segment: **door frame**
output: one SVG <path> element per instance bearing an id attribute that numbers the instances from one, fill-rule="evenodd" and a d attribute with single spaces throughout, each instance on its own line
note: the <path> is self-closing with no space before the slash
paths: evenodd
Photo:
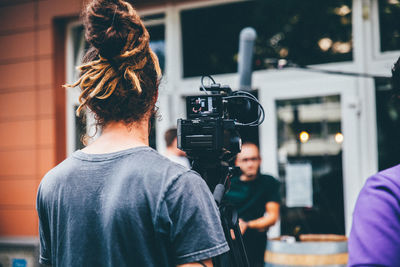
<path id="1" fill-rule="evenodd" d="M 279 100 L 304 98 L 334 95 L 339 95 L 341 104 L 341 128 L 344 136 L 342 162 L 343 166 L 343 187 L 345 224 L 346 234 L 349 234 L 351 226 L 353 209 L 359 192 L 364 181 L 361 170 L 362 162 L 359 156 L 361 152 L 360 133 L 360 108 L 361 104 L 359 100 L 357 87 L 357 79 L 352 77 L 346 77 L 337 75 L 308 73 L 303 71 L 297 71 L 293 70 L 291 76 L 288 72 L 285 79 L 272 83 L 266 83 L 259 89 L 259 100 L 263 103 L 267 118 L 264 123 L 260 127 L 260 145 L 263 162 L 261 167 L 263 172 L 270 173 L 278 177 L 278 155 L 276 101 Z M 278 225 L 271 235 L 280 235 L 280 230 Z M 292 75 L 296 79 L 288 80 Z"/>

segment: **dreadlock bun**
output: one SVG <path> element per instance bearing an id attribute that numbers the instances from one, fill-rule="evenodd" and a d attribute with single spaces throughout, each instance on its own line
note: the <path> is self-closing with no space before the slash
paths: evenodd
<path id="1" fill-rule="evenodd" d="M 114 1 L 99 0 L 93 2 L 87 6 L 85 19 L 86 31 L 85 37 L 87 41 L 98 50 L 101 56 L 108 59 L 112 59 L 117 56 L 120 55 L 127 41 L 128 35 L 132 32 L 136 38 L 142 37 L 146 38 L 148 36 L 143 36 L 143 28 L 139 17 L 133 9 L 127 2 L 115 0 Z M 146 40 L 134 40 L 137 42 Z"/>
<path id="2" fill-rule="evenodd" d="M 131 4 L 123 0 L 92 0 L 87 6 L 83 13 L 83 19 L 86 32 L 84 36 L 91 46 L 84 58 L 84 64 L 78 67 L 81 74 L 80 80 L 71 85 L 65 85 L 69 87 L 81 86 L 82 91 L 79 98 L 80 104 L 77 114 L 86 106 L 95 113 L 98 124 L 103 126 L 111 121 L 123 121 L 127 123 L 140 120 L 147 111 L 154 109 L 161 72 L 157 57 L 149 46 L 149 34 L 139 16 Z"/>

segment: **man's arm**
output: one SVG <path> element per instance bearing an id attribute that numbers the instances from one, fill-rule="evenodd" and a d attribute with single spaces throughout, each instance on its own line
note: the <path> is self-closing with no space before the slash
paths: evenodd
<path id="1" fill-rule="evenodd" d="M 280 204 L 277 202 L 267 202 L 265 207 L 266 207 L 267 216 L 264 216 L 257 219 L 253 220 L 247 222 L 247 228 L 258 229 L 256 230 L 264 231 L 268 228 L 276 223 L 279 217 Z"/>
<path id="2" fill-rule="evenodd" d="M 201 267 L 199 266 L 213 267 L 213 264 L 211 259 L 209 259 L 201 261 L 201 263 L 198 262 L 194 263 L 189 263 L 176 266 L 178 267 Z"/>

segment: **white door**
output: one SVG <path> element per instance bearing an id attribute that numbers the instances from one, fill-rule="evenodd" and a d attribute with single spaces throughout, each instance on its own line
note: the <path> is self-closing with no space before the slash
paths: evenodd
<path id="1" fill-rule="evenodd" d="M 280 232 L 275 229 L 275 234 L 293 234 L 296 228 L 303 233 L 325 233 L 348 234 L 350 230 L 352 212 L 362 181 L 360 171 L 359 138 L 360 134 L 359 105 L 356 88 L 357 83 L 355 78 L 325 74 L 312 74 L 304 72 L 289 71 L 280 79 L 273 79 L 278 82 L 265 82 L 259 89 L 259 98 L 263 104 L 266 112 L 266 120 L 260 129 L 260 141 L 261 153 L 263 160 L 262 171 L 279 176 L 282 183 L 282 202 Z"/>

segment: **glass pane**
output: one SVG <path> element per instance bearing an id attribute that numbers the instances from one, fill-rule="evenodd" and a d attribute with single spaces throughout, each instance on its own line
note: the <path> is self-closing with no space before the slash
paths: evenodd
<path id="1" fill-rule="evenodd" d="M 281 100 L 276 101 L 278 130 L 278 152 L 279 172 L 282 182 L 282 191 L 283 201 L 281 211 L 281 230 L 283 235 L 293 235 L 296 228 L 299 228 L 301 233 L 326 233 L 345 234 L 342 171 L 342 149 L 343 135 L 341 131 L 341 116 L 340 97 L 335 95 L 298 99 Z"/>
<path id="2" fill-rule="evenodd" d="M 379 170 L 383 170 L 398 164 L 400 160 L 400 104 L 398 99 L 394 97 L 391 87 L 390 79 L 385 80 L 375 79 L 376 89 L 376 108 L 377 120 L 378 142 L 378 164 Z"/>
<path id="3" fill-rule="evenodd" d="M 73 78 L 74 81 L 78 79 L 79 79 L 79 72 L 77 68 L 81 63 L 84 55 L 89 46 L 89 45 L 86 41 L 84 36 L 85 34 L 83 25 L 78 25 L 74 27 L 73 27 L 71 33 L 72 31 L 73 49 L 73 68 L 72 72 L 74 73 Z"/>
<path id="4" fill-rule="evenodd" d="M 83 36 L 84 36 L 84 29 L 83 25 L 79 25 L 74 27 L 73 27 L 71 31 L 72 35 L 73 45 L 73 52 L 74 52 L 73 56 L 74 62 L 73 62 L 75 66 L 80 64 L 77 62 L 76 61 L 80 52 L 81 41 Z"/>
<path id="5" fill-rule="evenodd" d="M 400 50 L 400 19 L 399 21 L 400 13 L 400 4 L 399 0 L 379 0 L 379 15 L 381 47 L 381 52 L 387 51 Z"/>
<path id="6" fill-rule="evenodd" d="M 148 26 L 147 28 L 149 32 L 150 36 L 150 46 L 151 48 L 158 57 L 161 69 L 164 73 L 165 63 L 165 26 L 163 25 L 157 25 L 155 26 Z"/>
<path id="7" fill-rule="evenodd" d="M 285 58 L 304 65 L 352 60 L 352 47 L 351 0 L 331 0 L 327 1 L 311 0 L 307 1 L 285 0 L 273 0 L 263 1 L 259 0 L 235 3 L 191 10 L 181 11 L 184 66 L 184 77 L 199 76 L 205 74 L 232 73 L 237 72 L 237 66 L 239 34 L 243 28 L 250 26 L 255 28 L 258 36 L 256 41 L 254 63 L 254 69 L 263 69 L 271 67 L 268 58 Z"/>

